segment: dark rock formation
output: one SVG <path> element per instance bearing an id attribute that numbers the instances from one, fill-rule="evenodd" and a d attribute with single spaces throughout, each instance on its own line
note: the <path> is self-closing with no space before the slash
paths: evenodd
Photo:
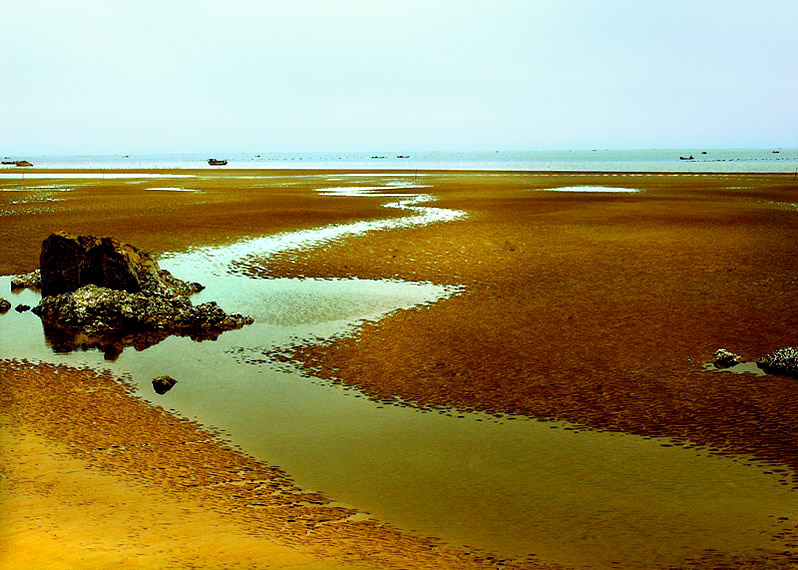
<path id="1" fill-rule="evenodd" d="M 41 290 L 41 275 L 40 268 L 27 273 L 12 276 L 10 282 L 12 292 L 13 291 L 26 288 L 37 290 Z"/>
<path id="2" fill-rule="evenodd" d="M 714 356 L 715 358 L 714 364 L 718 367 L 725 368 L 733 366 L 740 362 L 740 356 L 727 350 L 723 348 L 718 348 L 715 352 Z"/>
<path id="3" fill-rule="evenodd" d="M 4 314 L 9 311 L 11 307 L 11 303 L 7 300 L 3 298 L 0 298 L 0 315 Z"/>
<path id="4" fill-rule="evenodd" d="M 18 304 L 15 308 L 16 311 L 21 313 L 27 311 L 31 310 L 31 306 L 24 304 Z"/>
<path id="5" fill-rule="evenodd" d="M 164 293 L 151 293 L 147 292 L 131 293 L 90 284 L 70 293 L 44 297 L 34 311 L 44 320 L 68 328 L 78 330 L 88 335 L 109 335 L 149 331 L 165 331 L 169 333 L 200 339 L 216 336 L 222 332 L 239 328 L 254 321 L 252 317 L 226 313 L 213 301 L 194 306 L 187 296 Z"/>
<path id="6" fill-rule="evenodd" d="M 111 237 L 76 236 L 60 232 L 51 235 L 43 241 L 40 262 L 42 295 L 46 297 L 74 291 L 85 285 L 92 284 L 111 289 L 135 293 L 140 292 L 185 294 L 200 291 L 203 286 L 193 283 L 187 283 L 176 278 L 167 271 L 161 270 L 150 256 L 131 245 L 122 243 Z"/>
<path id="7" fill-rule="evenodd" d="M 189 336 L 195 340 L 214 339 L 224 331 L 236 329 L 253 322 L 252 317 L 226 313 L 213 301 L 194 306 L 188 296 L 203 289 L 201 284 L 182 281 L 161 268 L 149 255 L 109 237 L 78 236 L 58 232 L 44 240 L 40 259 L 42 299 L 34 311 L 43 321 L 46 336 L 54 350 L 61 352 L 77 348 L 101 348 L 109 359 L 115 359 L 126 345 L 142 349 L 157 343 L 171 335 Z"/>
<path id="8" fill-rule="evenodd" d="M 153 389 L 158 395 L 164 394 L 170 390 L 178 381 L 167 375 L 157 377 L 152 380 Z"/>
<path id="9" fill-rule="evenodd" d="M 771 354 L 766 354 L 757 359 L 757 366 L 767 373 L 772 374 L 792 376 L 798 377 L 798 349 L 791 347 L 786 347 L 778 350 Z"/>

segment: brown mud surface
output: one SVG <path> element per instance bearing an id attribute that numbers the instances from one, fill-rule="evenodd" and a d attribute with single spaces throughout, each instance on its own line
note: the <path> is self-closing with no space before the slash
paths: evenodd
<path id="1" fill-rule="evenodd" d="M 222 172 L 175 170 L 140 171 L 124 170 L 123 174 L 196 175 L 198 178 L 92 179 L 0 179 L 0 275 L 20 273 L 38 267 L 42 240 L 54 231 L 63 230 L 76 235 L 111 236 L 149 252 L 184 251 L 188 246 L 223 244 L 254 235 L 262 235 L 364 219 L 397 217 L 403 214 L 395 210 L 375 207 L 373 199 L 356 197 L 325 201 L 318 197 L 315 188 L 338 185 L 308 176 L 319 173 L 274 171 L 262 172 L 226 170 Z M 197 192 L 151 190 L 180 186 Z M 72 190 L 59 191 L 48 186 L 64 187 Z M 92 176 L 101 172 L 89 171 Z"/>
<path id="2" fill-rule="evenodd" d="M 504 563 L 509 568 L 546 568 L 530 561 L 512 563 L 481 553 L 453 549 L 437 539 L 406 535 L 373 519 L 353 520 L 356 511 L 332 505 L 323 496 L 296 488 L 285 473 L 250 458 L 225 445 L 199 425 L 142 402 L 118 379 L 87 369 L 32 364 L 22 361 L 0 361 L 0 427 L 2 435 L 0 563 L 1 568 L 139 567 L 244 568 L 489 568 Z"/>
<path id="3" fill-rule="evenodd" d="M 748 359 L 797 342 L 798 308 L 798 206 L 791 203 L 798 187 L 788 175 L 616 176 L 452 175 L 425 178 L 433 187 L 426 190 L 440 198 L 433 206 L 466 210 L 468 219 L 421 228 L 375 233 L 303 252 L 290 252 L 249 270 L 252 274 L 276 276 L 388 277 L 467 285 L 464 294 L 426 308 L 400 312 L 380 322 L 367 324 L 355 335 L 324 346 L 302 347 L 290 358 L 312 374 L 357 386 L 376 399 L 397 396 L 416 406 L 445 406 L 568 421 L 593 428 L 622 431 L 649 436 L 669 436 L 685 446 L 706 445 L 718 452 L 755 454 L 759 459 L 798 468 L 798 381 L 793 378 L 710 372 L 703 369 L 717 347 L 726 347 Z M 637 194 L 544 192 L 534 189 L 590 184 L 641 189 Z M 796 474 L 783 472 L 784 483 Z"/>
<path id="4" fill-rule="evenodd" d="M 718 453 L 751 453 L 775 466 L 772 471 L 789 484 L 798 465 L 798 403 L 795 379 L 708 372 L 702 366 L 721 345 L 749 359 L 796 342 L 798 222 L 792 177 L 776 175 L 627 176 L 454 173 L 425 173 L 423 190 L 440 198 L 431 205 L 466 210 L 467 219 L 421 228 L 372 233 L 305 252 L 293 252 L 249 266 L 251 275 L 392 278 L 466 285 L 465 293 L 432 306 L 396 313 L 330 345 L 299 348 L 290 358 L 306 371 L 358 387 L 374 398 L 398 397 L 410 405 L 443 406 L 562 419 L 593 428 L 672 438 L 684 446 L 706 445 Z M 2 463 L 0 559 L 13 560 L 18 551 L 48 567 L 138 567 L 319 567 L 456 568 L 495 567 L 498 560 L 399 532 L 374 520 L 351 520 L 352 512 L 329 504 L 325 498 L 296 489 L 285 474 L 225 446 L 200 427 L 136 400 L 122 383 L 91 371 L 0 361 L 3 456 L 21 459 Z M 53 231 L 112 236 L 155 253 L 328 224 L 405 215 L 379 206 L 387 199 L 317 195 L 315 188 L 347 184 L 303 177 L 302 172 L 202 172 L 198 179 L 150 179 L 133 185 L 125 180 L 28 180 L 21 192 L 19 180 L 0 180 L 0 274 L 24 272 L 37 266 L 41 240 Z M 641 188 L 640 194 L 582 194 L 538 192 L 536 188 L 594 184 Z M 781 561 L 738 560 L 733 567 L 780 567 Z M 212 526 L 220 534 L 206 544 L 190 540 Z M 727 568 L 710 554 L 690 565 Z M 176 185 L 200 192 L 147 191 Z M 73 188 L 67 193 L 32 188 L 56 185 Z M 118 508 L 99 525 L 84 523 Z M 125 490 L 119 501 L 108 486 Z M 349 184 L 380 185 L 360 179 Z M 530 560 L 516 566 L 538 567 Z"/>

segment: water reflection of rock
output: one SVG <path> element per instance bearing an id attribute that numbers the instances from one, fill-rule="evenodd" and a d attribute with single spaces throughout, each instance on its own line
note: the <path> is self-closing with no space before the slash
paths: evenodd
<path id="1" fill-rule="evenodd" d="M 161 330 L 151 331 L 141 331 L 124 334 L 90 334 L 77 330 L 62 326 L 55 322 L 42 320 L 43 330 L 46 342 L 55 353 L 67 353 L 79 351 L 100 350 L 104 355 L 105 360 L 115 361 L 125 349 L 131 347 L 138 351 L 144 350 L 161 342 L 171 336 L 189 336 L 193 341 L 216 340 L 224 331 L 205 331 L 188 334 L 177 334 L 173 332 Z"/>

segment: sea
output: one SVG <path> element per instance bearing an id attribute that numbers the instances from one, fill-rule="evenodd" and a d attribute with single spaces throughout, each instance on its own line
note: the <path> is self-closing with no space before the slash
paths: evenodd
<path id="1" fill-rule="evenodd" d="M 798 175 L 798 149 L 779 148 L 757 149 L 688 149 L 665 150 L 565 150 L 456 152 L 452 151 L 428 151 L 418 152 L 403 150 L 363 152 L 286 152 L 198 154 L 151 154 L 4 156 L 3 161 L 28 160 L 36 168 L 81 169 L 269 169 L 414 170 L 538 171 L 565 172 L 706 172 L 789 173 Z M 225 166 L 212 166 L 207 162 L 211 158 L 228 161 Z M 10 169 L 14 165 L 2 165 Z"/>

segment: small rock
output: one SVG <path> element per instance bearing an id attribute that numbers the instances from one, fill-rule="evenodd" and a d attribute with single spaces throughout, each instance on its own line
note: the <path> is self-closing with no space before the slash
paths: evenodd
<path id="1" fill-rule="evenodd" d="M 41 273 L 40 269 L 36 269 L 30 272 L 13 276 L 12 275 L 10 282 L 12 292 L 13 291 L 26 288 L 37 290 L 41 290 Z"/>
<path id="2" fill-rule="evenodd" d="M 5 314 L 11 307 L 11 303 L 7 300 L 3 298 L 0 298 L 0 314 Z"/>
<path id="3" fill-rule="evenodd" d="M 159 394 L 164 394 L 170 390 L 177 382 L 175 379 L 167 375 L 163 375 L 165 376 L 160 376 L 152 380 L 152 383 L 154 391 Z"/>
<path id="4" fill-rule="evenodd" d="M 730 367 L 740 362 L 740 356 L 726 349 L 722 348 L 718 348 L 714 354 L 715 360 L 714 364 L 719 367 L 724 367 L 722 368 Z"/>
<path id="5" fill-rule="evenodd" d="M 766 354 L 760 357 L 756 362 L 758 367 L 769 374 L 774 374 L 792 376 L 798 376 L 798 349 L 791 347 L 787 347 L 777 350 L 770 354 Z"/>
<path id="6" fill-rule="evenodd" d="M 21 313 L 27 311 L 28 311 L 32 308 L 28 305 L 24 304 L 18 304 L 15 308 L 16 311 Z"/>

